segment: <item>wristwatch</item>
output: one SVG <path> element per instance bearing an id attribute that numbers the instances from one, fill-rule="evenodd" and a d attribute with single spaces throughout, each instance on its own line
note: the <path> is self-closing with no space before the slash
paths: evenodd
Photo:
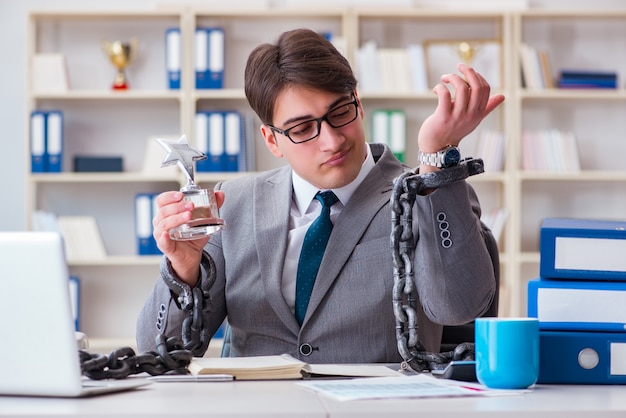
<path id="1" fill-rule="evenodd" d="M 461 155 L 457 146 L 448 146 L 447 147 L 435 153 L 424 153 L 419 150 L 418 161 L 421 164 L 442 168 L 448 168 L 456 166 L 461 162 Z"/>

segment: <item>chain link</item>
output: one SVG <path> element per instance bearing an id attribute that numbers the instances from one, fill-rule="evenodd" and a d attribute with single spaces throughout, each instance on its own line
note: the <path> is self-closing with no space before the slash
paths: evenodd
<path id="1" fill-rule="evenodd" d="M 437 353 L 427 352 L 419 340 L 417 317 L 417 300 L 418 296 L 414 271 L 415 245 L 420 236 L 413 233 L 413 209 L 416 197 L 428 189 L 441 187 L 483 172 L 484 168 L 482 159 L 470 159 L 464 160 L 456 167 L 425 174 L 405 173 L 397 177 L 394 181 L 391 200 L 392 210 L 392 226 L 391 239 L 394 273 L 394 283 L 392 299 L 394 315 L 396 319 L 396 337 L 399 352 L 404 360 L 401 367 L 419 372 L 440 369 L 452 360 L 468 360 L 474 358 L 474 345 L 470 343 L 462 343 L 451 352 Z"/>
<path id="2" fill-rule="evenodd" d="M 193 356 L 192 351 L 184 349 L 180 339 L 173 337 L 166 340 L 163 334 L 159 334 L 156 338 L 157 352 L 149 352 L 137 355 L 133 349 L 129 347 L 118 348 L 107 355 L 89 353 L 83 350 L 79 350 L 82 373 L 93 380 L 112 379 L 123 379 L 131 375 L 146 372 L 152 375 L 161 375 L 169 371 L 173 371 L 179 374 L 184 374 Z"/>
<path id="3" fill-rule="evenodd" d="M 212 259 L 203 255 L 204 260 L 208 263 L 207 278 L 201 285 L 193 288 L 181 282 L 172 280 L 169 274 L 163 274 L 166 283 L 171 290 L 179 294 L 177 301 L 182 310 L 187 312 L 182 325 L 181 338 L 171 337 L 167 339 L 161 333 L 156 336 L 156 352 L 151 351 L 137 355 L 131 347 L 124 347 L 116 349 L 107 356 L 100 354 L 92 354 L 80 349 L 79 354 L 83 375 L 95 380 L 108 379 L 123 379 L 131 375 L 146 372 L 153 376 L 171 372 L 179 374 L 186 374 L 188 366 L 194 356 L 202 356 L 208 347 L 210 340 L 210 336 L 204 326 L 207 320 L 210 309 L 209 296 L 209 290 L 216 278 L 215 265 Z M 166 265 L 161 268 L 168 268 L 169 261 L 165 260 Z"/>

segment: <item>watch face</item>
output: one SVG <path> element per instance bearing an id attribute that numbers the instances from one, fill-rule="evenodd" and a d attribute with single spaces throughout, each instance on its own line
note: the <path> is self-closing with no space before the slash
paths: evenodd
<path id="1" fill-rule="evenodd" d="M 448 168 L 456 166 L 460 163 L 461 157 L 460 150 L 456 147 L 451 147 L 445 151 L 442 160 L 442 168 Z"/>

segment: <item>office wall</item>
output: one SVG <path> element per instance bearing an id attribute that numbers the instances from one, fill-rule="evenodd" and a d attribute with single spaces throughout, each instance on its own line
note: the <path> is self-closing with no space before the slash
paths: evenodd
<path id="1" fill-rule="evenodd" d="M 27 161 L 25 157 L 26 126 L 27 126 L 25 95 L 25 56 L 26 12 L 32 9 L 57 10 L 77 9 L 118 10 L 145 8 L 151 7 L 155 0 L 19 0 L 0 0 L 0 38 L 2 42 L 0 65 L 0 183 L 2 197 L 0 201 L 0 230 L 21 230 L 26 228 L 25 201 L 25 174 Z M 618 8 L 623 9 L 626 5 L 622 0 L 595 0 L 590 7 L 588 0 L 529 0 L 529 6 L 534 7 L 567 8 Z M 161 3 L 198 3 L 209 4 L 213 1 L 218 5 L 224 2 L 216 0 L 168 0 Z M 268 0 L 267 3 L 277 7 L 294 4 L 297 0 Z M 232 0 L 228 2 L 233 8 L 239 3 L 243 8 L 246 3 L 255 0 Z M 367 4 L 389 4 L 389 0 L 368 0 Z M 355 0 L 337 0 L 333 3 L 354 4 Z M 473 0 L 465 0 L 466 4 L 471 4 Z M 419 0 L 414 0 L 413 4 L 419 4 Z M 301 0 L 306 3 L 311 0 Z"/>

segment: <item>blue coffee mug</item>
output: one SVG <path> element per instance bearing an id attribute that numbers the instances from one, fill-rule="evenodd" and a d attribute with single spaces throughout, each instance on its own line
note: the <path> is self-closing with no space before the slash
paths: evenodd
<path id="1" fill-rule="evenodd" d="M 500 389 L 524 389 L 532 385 L 537 381 L 539 373 L 539 322 L 537 318 L 490 318 L 484 317 L 475 319 L 475 341 L 476 373 L 478 381 L 489 388 Z"/>

